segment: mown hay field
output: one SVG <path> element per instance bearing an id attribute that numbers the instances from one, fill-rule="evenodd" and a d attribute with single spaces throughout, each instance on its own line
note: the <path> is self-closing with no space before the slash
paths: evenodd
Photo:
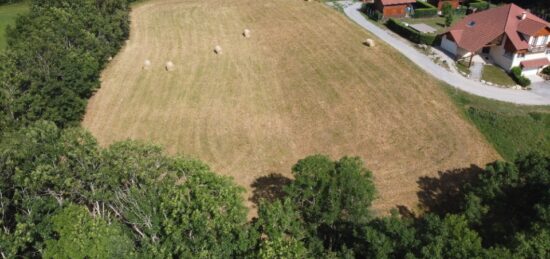
<path id="1" fill-rule="evenodd" d="M 125 47 L 114 59 L 103 73 L 101 88 L 91 100 L 83 124 L 104 145 L 129 138 L 149 141 L 165 146 L 169 153 L 201 159 L 221 174 L 231 176 L 251 193 L 251 185 L 258 177 L 273 173 L 290 176 L 291 166 L 299 159 L 311 154 L 322 153 L 338 158 L 345 155 L 360 156 L 374 173 L 379 198 L 373 207 L 380 213 L 401 204 L 415 209 L 417 202 L 418 180 L 422 175 L 435 176 L 438 172 L 484 164 L 498 158 L 497 154 L 474 127 L 464 119 L 439 84 L 394 50 L 377 40 L 374 48 L 365 47 L 362 42 L 372 36 L 341 14 L 319 3 L 294 0 L 259 1 L 251 0 L 149 0 L 136 5 L 132 12 L 131 36 Z M 166 72 L 165 65 L 169 60 L 174 63 L 174 71 Z M 242 34 L 245 28 L 251 29 L 251 38 L 244 38 Z M 213 52 L 217 44 L 224 50 L 219 56 Z M 142 69 L 145 59 L 152 63 L 146 71 Z"/>

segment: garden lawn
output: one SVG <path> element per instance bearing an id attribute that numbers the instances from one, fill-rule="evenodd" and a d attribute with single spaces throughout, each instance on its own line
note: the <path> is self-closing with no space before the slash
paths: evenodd
<path id="1" fill-rule="evenodd" d="M 435 16 L 437 17 L 419 18 L 406 18 L 398 19 L 401 21 L 410 24 L 418 24 L 423 23 L 432 27 L 437 30 L 436 34 L 439 34 L 444 32 L 447 28 L 446 26 L 445 28 L 445 17 Z M 455 17 L 453 23 L 455 23 L 465 17 L 463 16 L 455 15 Z"/>
<path id="2" fill-rule="evenodd" d="M 508 74 L 502 69 L 496 66 L 490 65 L 485 65 L 483 69 L 482 78 L 482 80 L 500 85 L 507 86 L 512 86 L 516 84 L 509 74 Z"/>
<path id="3" fill-rule="evenodd" d="M 14 25 L 16 19 L 18 15 L 23 14 L 28 11 L 28 2 L 23 2 L 21 3 L 0 5 L 0 50 L 2 50 L 7 46 L 6 37 L 6 29 L 8 25 Z"/>

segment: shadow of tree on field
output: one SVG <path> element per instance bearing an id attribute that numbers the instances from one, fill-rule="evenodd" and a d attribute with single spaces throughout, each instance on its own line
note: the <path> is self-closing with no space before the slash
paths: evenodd
<path id="1" fill-rule="evenodd" d="M 416 215 L 414 211 L 410 210 L 407 206 L 403 205 L 397 205 L 396 207 L 397 211 L 401 217 L 408 219 L 415 219 L 416 217 Z"/>
<path id="2" fill-rule="evenodd" d="M 269 175 L 260 177 L 253 182 L 251 186 L 253 189 L 252 197 L 249 199 L 257 205 L 258 205 L 261 200 L 266 200 L 264 201 L 270 202 L 283 198 L 285 194 L 283 188 L 293 181 L 289 178 L 284 176 L 278 173 L 270 173 Z"/>
<path id="3" fill-rule="evenodd" d="M 426 176 L 419 178 L 418 183 L 420 190 L 417 194 L 419 199 L 421 209 L 427 212 L 431 212 L 439 215 L 443 215 L 447 213 L 455 213 L 459 211 L 464 194 L 466 184 L 474 181 L 481 172 L 484 170 L 476 165 L 471 165 L 470 167 L 439 172 L 437 177 L 430 177 Z"/>

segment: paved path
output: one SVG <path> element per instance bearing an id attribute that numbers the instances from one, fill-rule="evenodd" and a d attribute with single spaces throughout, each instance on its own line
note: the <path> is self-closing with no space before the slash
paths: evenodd
<path id="1" fill-rule="evenodd" d="M 484 64 L 479 62 L 474 62 L 470 68 L 471 75 L 470 78 L 472 80 L 481 80 Z"/>
<path id="2" fill-rule="evenodd" d="M 534 92 L 540 95 L 550 96 L 550 81 L 545 81 L 541 82 L 539 82 L 533 83 L 531 86 L 532 88 L 532 92 Z"/>
<path id="3" fill-rule="evenodd" d="M 360 2 L 350 5 L 345 5 L 344 11 L 347 16 L 361 26 L 388 44 L 392 46 L 428 73 L 450 85 L 472 94 L 492 99 L 513 103 L 527 105 L 550 105 L 550 91 L 541 90 L 535 91 L 529 91 L 508 89 L 485 85 L 479 82 L 468 79 L 456 73 L 451 72 L 436 64 L 428 57 L 420 52 L 409 44 L 403 42 L 397 39 L 386 31 L 375 25 L 362 16 L 359 10 L 362 4 Z"/>

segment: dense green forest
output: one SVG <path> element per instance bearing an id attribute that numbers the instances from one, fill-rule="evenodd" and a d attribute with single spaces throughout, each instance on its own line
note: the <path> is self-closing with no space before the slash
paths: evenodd
<path id="1" fill-rule="evenodd" d="M 198 161 L 165 156 L 160 148 L 133 142 L 122 142 L 102 150 L 90 134 L 78 128 L 60 129 L 52 122 L 38 122 L 3 136 L 0 146 L 0 213 L 2 257 L 10 258 L 15 256 L 57 258 L 203 257 L 212 258 L 244 257 L 263 258 L 494 258 L 548 258 L 550 239 L 550 158 L 534 155 L 520 157 L 515 163 L 495 162 L 484 170 L 473 168 L 442 173 L 440 178 L 426 178 L 419 181 L 422 188 L 420 195 L 427 214 L 415 215 L 402 208 L 389 217 L 375 217 L 369 207 L 376 196 L 371 174 L 359 158 L 345 157 L 335 162 L 325 156 L 317 155 L 300 160 L 292 169 L 295 179 L 274 192 L 282 194 L 269 200 L 259 198 L 259 217 L 248 223 L 240 189 L 228 178 L 216 175 L 204 164 Z"/>
<path id="2" fill-rule="evenodd" d="M 18 19 L 17 25 L 9 30 L 8 48 L 2 54 L 0 71 L 0 258 L 229 258 L 233 257 L 268 258 L 550 258 L 550 156 L 537 154 L 521 155 L 513 162 L 494 162 L 483 169 L 474 167 L 440 173 L 440 177 L 419 179 L 419 196 L 424 213 L 418 215 L 401 206 L 387 216 L 376 216 L 370 208 L 376 194 L 371 173 L 357 157 L 344 157 L 335 161 L 323 155 L 315 155 L 299 160 L 292 169 L 294 180 L 277 175 L 268 176 L 282 184 L 268 187 L 257 186 L 258 217 L 248 222 L 241 189 L 230 179 L 216 174 L 202 162 L 183 158 L 166 156 L 160 147 L 127 140 L 102 149 L 89 133 L 78 127 L 87 99 L 99 86 L 99 74 L 109 57 L 115 54 L 128 36 L 128 3 L 124 0 L 33 0 L 28 14 Z"/>
<path id="3" fill-rule="evenodd" d="M 2 85 L 0 100 L 1 111 L 0 115 L 2 124 L 0 128 L 21 126 L 42 119 L 52 121 L 61 126 L 78 124 L 85 110 L 87 100 L 99 86 L 100 73 L 110 56 L 114 55 L 122 45 L 129 33 L 128 8 L 127 0 L 86 1 L 82 0 L 71 1 L 53 0 L 35 0 L 31 2 L 30 13 L 17 19 L 16 26 L 7 30 L 8 47 L 1 55 L 0 78 Z"/>
<path id="4" fill-rule="evenodd" d="M 529 9 L 530 11 L 543 18 L 547 20 L 550 19 L 550 1 L 544 0 L 489 0 L 489 2 L 496 4 L 509 3 L 513 3 L 523 8 Z"/>

